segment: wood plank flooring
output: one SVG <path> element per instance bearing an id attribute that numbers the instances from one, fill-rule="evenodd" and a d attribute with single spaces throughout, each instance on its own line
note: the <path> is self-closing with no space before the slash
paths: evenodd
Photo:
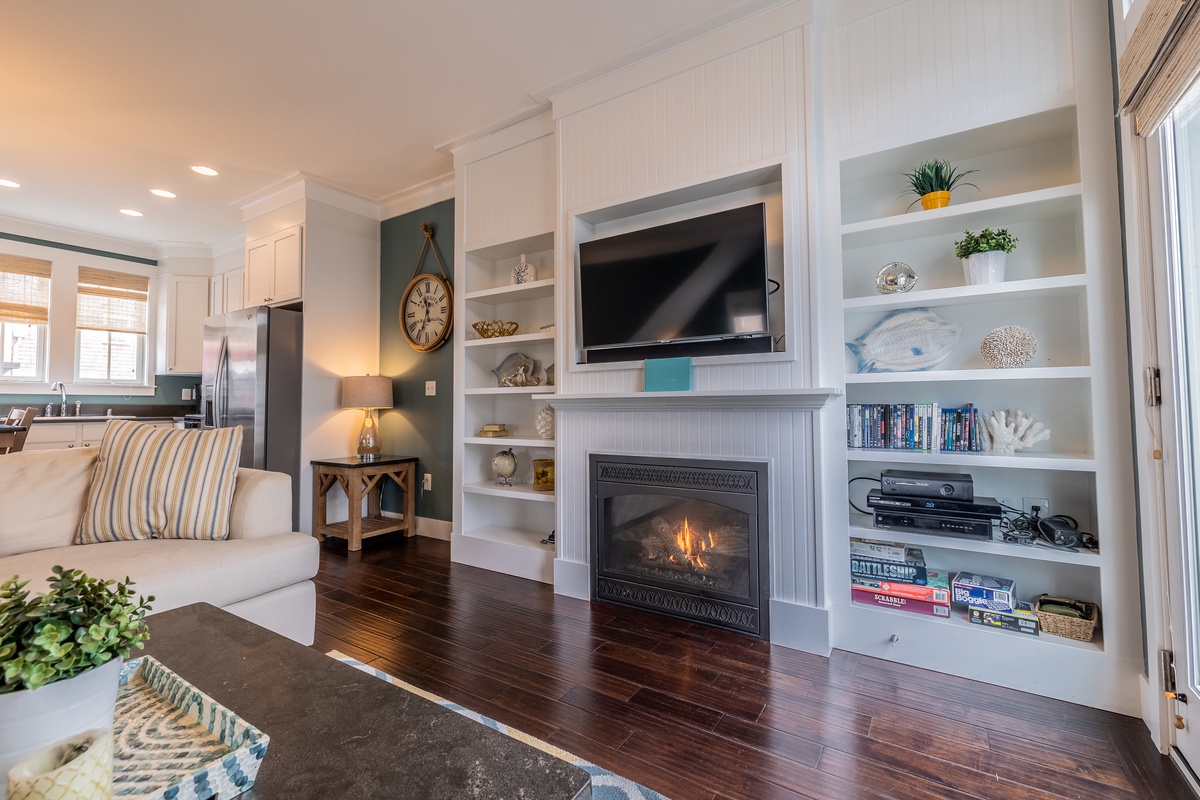
<path id="1" fill-rule="evenodd" d="M 322 547 L 315 649 L 339 650 L 420 687 L 552 743 L 678 800 L 809 798 L 815 800 L 1052 799 L 1120 800 L 1194 798 L 1172 763 L 1158 754 L 1140 720 L 840 651 L 827 659 L 658 615 L 556 596 L 547 585 L 450 563 L 448 543 L 422 538 L 385 537 L 365 542 L 361 553 L 348 553 L 343 542 L 329 540 Z"/>

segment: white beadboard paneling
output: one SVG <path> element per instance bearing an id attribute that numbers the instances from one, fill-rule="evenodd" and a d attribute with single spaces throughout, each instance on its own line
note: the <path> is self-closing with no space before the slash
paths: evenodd
<path id="1" fill-rule="evenodd" d="M 1075 89 L 1069 0 L 909 0 L 837 27 L 835 37 L 840 144 L 844 151 L 865 147 L 871 143 L 928 138 L 933 131 L 958 130 L 1069 103 Z"/>
<path id="2" fill-rule="evenodd" d="M 562 137 L 564 206 L 568 209 L 594 207 L 612 199 L 653 192 L 656 188 L 680 183 L 785 153 L 787 145 L 785 129 L 788 81 L 784 67 L 785 41 L 781 35 L 563 118 L 559 127 Z"/>
<path id="3" fill-rule="evenodd" d="M 463 242 L 466 248 L 503 238 L 515 238 L 528 232 L 553 230 L 555 226 L 555 138 L 550 134 L 465 166 L 464 195 L 466 229 Z"/>
<path id="4" fill-rule="evenodd" d="M 806 411 L 578 411 L 565 408 L 558 410 L 558 434 L 556 458 L 556 480 L 558 487 L 558 558 L 585 564 L 589 561 L 589 530 L 591 514 L 588 496 L 588 454 L 599 453 L 697 458 L 766 460 L 769 465 L 768 500 L 772 599 L 812 606 L 817 604 L 813 414 Z"/>

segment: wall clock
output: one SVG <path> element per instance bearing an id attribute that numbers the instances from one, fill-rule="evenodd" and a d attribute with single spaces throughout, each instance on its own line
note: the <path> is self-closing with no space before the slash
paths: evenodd
<path id="1" fill-rule="evenodd" d="M 399 323 L 405 339 L 412 348 L 419 352 L 431 352 L 447 341 L 452 333 L 453 303 L 453 290 L 437 247 L 433 241 L 434 231 L 428 223 L 421 223 L 421 228 L 426 238 L 417 261 L 412 279 L 402 294 L 399 311 Z M 428 249 L 433 250 L 442 275 L 420 272 L 422 262 Z"/>

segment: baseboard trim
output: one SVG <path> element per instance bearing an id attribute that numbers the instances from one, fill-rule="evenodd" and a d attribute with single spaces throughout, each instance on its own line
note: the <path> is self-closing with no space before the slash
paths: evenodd
<path id="1" fill-rule="evenodd" d="M 572 597 L 583 600 L 590 600 L 590 576 L 588 564 L 556 558 L 553 563 L 554 575 L 554 590 L 556 594 Z"/>
<path id="2" fill-rule="evenodd" d="M 450 542 L 453 524 L 449 521 L 419 516 L 416 519 L 417 526 L 416 535 Z M 384 511 L 380 512 L 384 517 L 394 519 L 402 519 L 403 515 L 398 512 Z"/>
<path id="3" fill-rule="evenodd" d="M 773 599 L 770 603 L 770 641 L 774 644 L 827 657 L 831 651 L 831 618 L 829 608 L 820 608 Z"/>

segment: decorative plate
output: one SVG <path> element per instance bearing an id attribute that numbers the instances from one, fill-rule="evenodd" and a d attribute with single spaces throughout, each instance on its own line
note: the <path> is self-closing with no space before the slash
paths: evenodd
<path id="1" fill-rule="evenodd" d="M 846 344 L 856 358 L 857 373 L 923 371 L 935 367 L 948 357 L 961 338 L 962 328 L 961 323 L 943 318 L 926 308 L 911 308 L 890 312 L 861 336 Z"/>

